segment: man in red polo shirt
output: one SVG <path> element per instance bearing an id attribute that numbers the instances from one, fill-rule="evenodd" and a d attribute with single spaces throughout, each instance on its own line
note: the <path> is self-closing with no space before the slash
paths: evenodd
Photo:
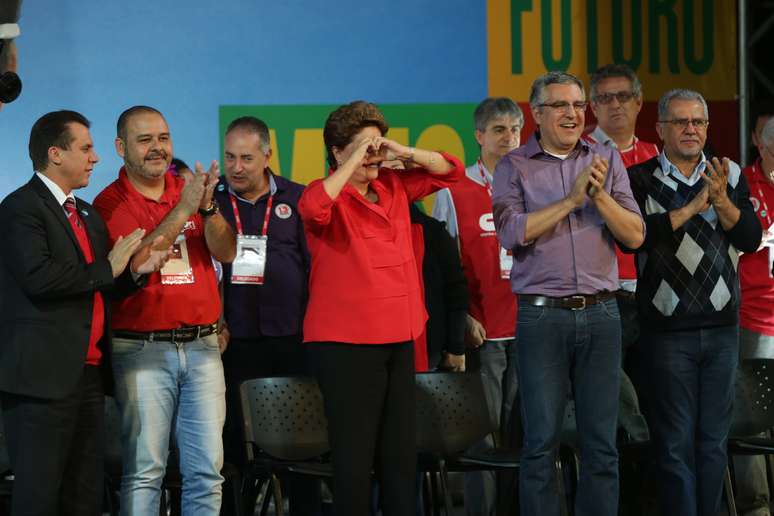
<path id="1" fill-rule="evenodd" d="M 95 198 L 95 206 L 105 220 L 112 240 L 138 226 L 147 232 L 146 242 L 161 237 L 174 246 L 174 255 L 160 271 L 150 275 L 147 285 L 138 292 L 114 305 L 113 369 L 116 385 L 116 398 L 122 414 L 123 471 L 121 494 L 122 514 L 145 516 L 159 512 L 160 488 L 165 472 L 171 430 L 175 432 L 179 449 L 183 488 L 182 510 L 184 514 L 218 515 L 220 509 L 223 459 L 222 430 L 225 417 L 225 385 L 216 332 L 217 321 L 221 310 L 216 278 L 211 257 L 223 262 L 232 262 L 235 252 L 235 234 L 219 212 L 212 196 L 219 174 L 217 163 L 205 174 L 198 162 L 193 179 L 186 180 L 167 173 L 173 155 L 171 138 L 166 121 L 160 112 L 147 106 L 135 106 L 122 113 L 117 124 L 116 150 L 125 161 L 118 178 Z"/>

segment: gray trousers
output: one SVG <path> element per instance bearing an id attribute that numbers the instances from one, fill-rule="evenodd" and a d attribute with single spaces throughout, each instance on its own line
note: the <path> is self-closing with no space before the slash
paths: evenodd
<path id="1" fill-rule="evenodd" d="M 512 339 L 500 341 L 485 341 L 480 347 L 467 352 L 467 371 L 477 372 L 481 375 L 490 413 L 500 430 L 501 435 L 509 435 L 509 424 L 518 389 L 518 383 L 516 371 L 516 342 Z M 465 509 L 467 516 L 494 516 L 497 502 L 495 473 L 490 471 L 465 473 L 464 482 Z M 495 446 L 493 440 L 490 436 L 470 448 L 469 452 L 479 452 Z"/>

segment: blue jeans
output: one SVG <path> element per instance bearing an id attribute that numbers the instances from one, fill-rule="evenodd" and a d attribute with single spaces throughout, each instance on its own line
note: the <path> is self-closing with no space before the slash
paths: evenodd
<path id="1" fill-rule="evenodd" d="M 559 516 L 560 510 L 555 464 L 568 396 L 571 388 L 575 398 L 577 423 L 581 452 L 580 476 L 575 503 L 575 515 L 580 516 L 616 516 L 618 508 L 618 454 L 616 446 L 616 432 L 619 396 L 621 349 L 621 322 L 615 298 L 576 311 L 560 308 L 538 307 L 520 301 L 516 331 L 518 343 L 517 365 L 524 437 L 520 475 L 520 506 L 522 516 Z"/>
<path id="2" fill-rule="evenodd" d="M 506 436 L 509 432 L 510 419 L 518 388 L 516 365 L 517 346 L 514 339 L 493 341 L 488 339 L 478 348 L 468 351 L 468 371 L 480 373 L 489 408 L 489 412 L 495 420 L 501 435 Z M 493 516 L 496 511 L 496 476 L 494 471 L 478 471 L 465 473 L 464 480 L 465 511 L 467 516 Z M 494 447 L 492 436 L 488 436 L 468 450 L 472 453 L 483 452 Z"/>
<path id="3" fill-rule="evenodd" d="M 159 513 L 160 489 L 165 472 L 171 431 L 175 433 L 180 455 L 180 469 L 183 480 L 182 499 L 182 514 L 218 515 L 221 503 L 223 452 L 222 433 L 225 416 L 225 384 L 222 364 L 217 342 L 215 334 L 194 341 L 176 344 L 168 341 L 148 341 L 113 338 L 113 369 L 116 385 L 116 399 L 121 411 L 122 423 L 123 471 L 121 490 L 121 514 L 143 516 Z"/>
<path id="4" fill-rule="evenodd" d="M 643 334 L 644 348 L 649 354 L 650 387 L 652 391 L 650 416 L 651 432 L 655 447 L 657 476 L 660 488 L 660 503 L 663 514 L 679 514 L 683 516 L 715 516 L 720 506 L 724 476 L 727 465 L 727 439 L 731 423 L 735 376 L 738 360 L 738 329 L 735 325 L 687 331 L 649 332 Z"/>

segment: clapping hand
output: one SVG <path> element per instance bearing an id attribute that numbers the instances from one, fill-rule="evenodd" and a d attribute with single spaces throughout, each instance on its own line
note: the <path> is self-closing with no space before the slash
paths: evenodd
<path id="1" fill-rule="evenodd" d="M 149 244 L 141 248 L 132 256 L 131 263 L 131 271 L 137 274 L 146 274 L 160 270 L 173 254 L 173 250 L 172 246 L 168 244 L 164 236 L 159 235 Z"/>
<path id="2" fill-rule="evenodd" d="M 713 205 L 723 204 L 728 200 L 727 193 L 727 188 L 730 165 L 729 158 L 723 158 L 722 162 L 716 158 L 710 160 L 706 161 L 706 170 L 700 173 L 707 186 L 709 202 Z"/>
<path id="3" fill-rule="evenodd" d="M 121 275 L 125 269 L 131 257 L 139 247 L 145 234 L 145 229 L 138 228 L 125 237 L 119 236 L 113 247 L 108 254 L 107 258 L 111 266 L 113 278 L 115 278 Z"/>

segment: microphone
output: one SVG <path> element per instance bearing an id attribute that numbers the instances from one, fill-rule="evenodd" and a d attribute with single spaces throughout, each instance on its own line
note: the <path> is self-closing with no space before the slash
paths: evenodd
<path id="1" fill-rule="evenodd" d="M 8 71 L 0 74 L 0 102 L 5 103 L 10 103 L 17 99 L 21 92 L 22 88 L 22 83 L 19 77 L 15 72 Z"/>

